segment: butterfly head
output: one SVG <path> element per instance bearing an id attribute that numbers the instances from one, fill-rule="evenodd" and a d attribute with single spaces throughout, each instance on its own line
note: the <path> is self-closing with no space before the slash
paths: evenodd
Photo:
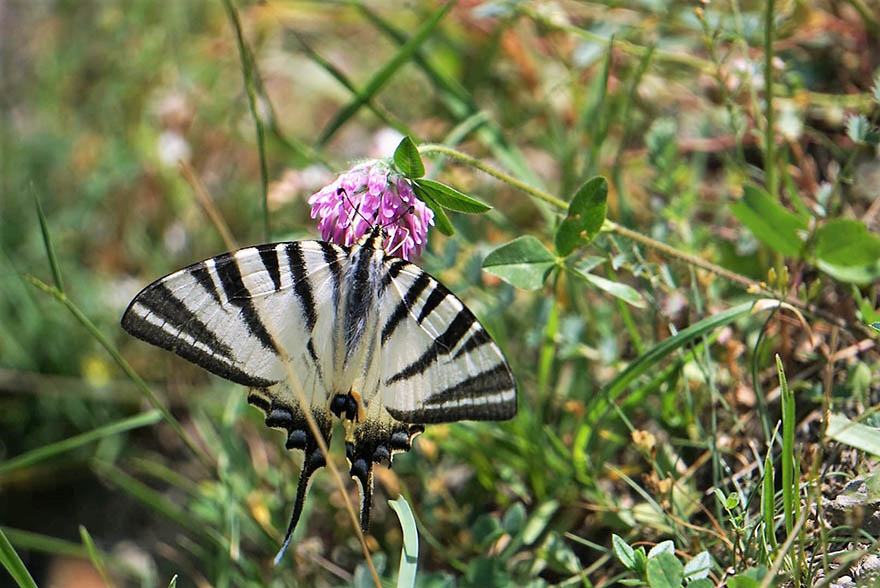
<path id="1" fill-rule="evenodd" d="M 363 237 L 362 246 L 371 249 L 379 250 L 384 249 L 384 244 L 388 237 L 388 232 L 384 225 L 373 225 L 369 232 Z"/>

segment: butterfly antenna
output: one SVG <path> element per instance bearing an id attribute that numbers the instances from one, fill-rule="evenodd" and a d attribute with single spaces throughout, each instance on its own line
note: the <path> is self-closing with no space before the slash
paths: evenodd
<path id="1" fill-rule="evenodd" d="M 396 217 L 387 222 L 382 225 L 382 228 L 395 224 L 401 220 L 406 214 L 414 213 L 414 206 L 410 205 L 407 209 L 402 212 Z"/>
<path id="2" fill-rule="evenodd" d="M 304 457 L 303 467 L 298 484 L 294 507 L 284 541 L 278 553 L 273 560 L 275 565 L 280 563 L 292 538 L 293 532 L 302 513 L 305 499 L 311 477 L 315 471 L 327 463 L 318 445 L 313 441 L 314 446 L 307 451 Z"/>
<path id="3" fill-rule="evenodd" d="M 343 194 L 345 198 L 348 202 L 352 208 L 354 214 L 349 217 L 349 222 L 354 215 L 359 216 L 372 228 L 375 225 L 359 211 L 360 203 L 356 205 L 354 203 L 349 196 L 346 190 L 342 188 L 338 188 L 337 194 Z"/>

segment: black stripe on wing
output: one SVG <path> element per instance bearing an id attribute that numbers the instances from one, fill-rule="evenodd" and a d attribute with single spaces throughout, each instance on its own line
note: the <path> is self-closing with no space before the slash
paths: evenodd
<path id="1" fill-rule="evenodd" d="M 448 402 L 464 400 L 512 389 L 515 384 L 509 368 L 503 360 L 494 367 L 479 373 L 428 397 L 424 402 L 425 406 L 438 405 Z"/>
<path id="2" fill-rule="evenodd" d="M 278 256 L 277 246 L 273 244 L 258 247 L 258 251 L 262 262 L 267 272 L 270 276 L 274 285 L 274 290 L 277 291 L 281 289 L 281 279 L 280 266 Z"/>
<path id="3" fill-rule="evenodd" d="M 406 293 L 384 325 L 381 335 L 381 340 L 383 344 L 387 342 L 397 327 L 409 313 L 412 306 L 416 300 L 432 281 L 427 273 L 421 272 L 417 278 L 408 289 Z M 386 275 L 390 275 L 392 270 L 395 266 L 392 266 Z M 431 295 L 432 296 L 437 292 L 438 288 L 435 288 Z"/>
<path id="4" fill-rule="evenodd" d="M 222 304 L 219 291 L 211 276 L 206 263 L 203 261 L 191 266 L 184 271 L 188 272 L 202 287 L 214 300 L 218 305 Z"/>
<path id="5" fill-rule="evenodd" d="M 292 242 L 287 245 L 288 265 L 291 273 L 293 285 L 293 289 L 299 300 L 306 325 L 309 335 L 311 335 L 317 319 L 317 310 L 310 281 L 308 279 L 308 272 L 306 266 L 304 253 L 300 242 Z"/>
<path id="6" fill-rule="evenodd" d="M 277 382 L 253 376 L 236 367 L 233 350 L 225 343 L 176 297 L 163 282 L 159 281 L 147 287 L 133 299 L 124 313 L 121 324 L 126 331 L 138 338 L 173 352 L 219 376 L 249 387 L 265 388 L 273 385 Z M 195 345 L 181 338 L 182 333 L 202 345 Z M 177 336 L 162 327 L 167 325 L 178 331 Z M 155 324 L 147 319 L 152 315 L 163 323 Z M 192 269 L 199 269 L 195 266 L 186 271 L 195 278 Z"/>
<path id="7" fill-rule="evenodd" d="M 417 318 L 417 322 L 420 324 L 428 317 L 447 296 L 450 292 L 444 287 L 435 287 L 423 305 Z"/>
<path id="8" fill-rule="evenodd" d="M 387 385 L 419 375 L 425 372 L 440 355 L 448 355 L 461 340 L 476 320 L 473 314 L 466 308 L 462 307 L 443 333 L 439 335 L 419 358 L 386 381 Z M 438 283 L 437 288 L 445 288 Z"/>
<path id="9" fill-rule="evenodd" d="M 506 420 L 515 416 L 517 411 L 515 382 L 507 364 L 502 359 L 497 365 L 466 379 L 459 383 L 428 397 L 419 409 L 409 411 L 386 407 L 393 418 L 403 422 L 431 423 L 450 422 L 460 420 Z"/>
<path id="10" fill-rule="evenodd" d="M 215 270 L 219 278 L 228 303 L 238 307 L 241 315 L 249 332 L 258 339 L 264 348 L 277 354 L 278 347 L 263 323 L 252 299 L 252 295 L 243 282 L 241 269 L 234 253 L 227 253 L 214 258 Z"/>

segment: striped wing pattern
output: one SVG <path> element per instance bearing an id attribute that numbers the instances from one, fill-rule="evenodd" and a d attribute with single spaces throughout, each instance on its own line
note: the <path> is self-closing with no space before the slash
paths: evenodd
<path id="1" fill-rule="evenodd" d="M 346 452 L 352 477 L 359 482 L 362 496 L 361 527 L 367 531 L 372 493 L 372 465 L 390 461 L 395 452 L 409 450 L 413 436 L 422 431 L 424 424 L 462 420 L 504 420 L 516 415 L 516 383 L 500 349 L 466 306 L 443 285 L 415 265 L 388 255 L 382 250 L 380 229 L 375 229 L 360 243 L 348 249 L 318 240 L 269 244 L 237 250 L 192 265 L 150 284 L 133 299 L 122 318 L 122 328 L 137 337 L 171 351 L 217 375 L 251 388 L 247 399 L 266 413 L 266 425 L 287 430 L 287 448 L 304 450 L 305 456 L 287 536 L 277 559 L 281 558 L 301 513 L 311 475 L 326 463 L 303 413 L 309 410 L 328 445 L 334 414 L 346 423 Z M 303 392 L 309 406 L 300 406 L 298 388 Z"/>

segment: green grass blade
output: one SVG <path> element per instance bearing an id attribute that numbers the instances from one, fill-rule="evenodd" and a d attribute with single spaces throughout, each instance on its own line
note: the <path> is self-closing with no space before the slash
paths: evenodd
<path id="1" fill-rule="evenodd" d="M 257 94 L 254 70 L 255 66 L 253 56 L 245 41 L 237 11 L 230 0 L 223 0 L 227 15 L 234 30 L 240 58 L 244 83 L 250 111 L 255 124 L 258 153 L 260 164 L 262 197 L 264 224 L 264 239 L 268 241 L 270 232 L 268 204 L 268 169 L 265 151 L 265 136 L 264 125 L 257 106 Z"/>
<path id="2" fill-rule="evenodd" d="M 398 574 L 397 588 L 412 588 L 415 584 L 418 566 L 419 537 L 416 522 L 411 509 L 405 498 L 401 495 L 395 500 L 389 502 L 390 507 L 394 510 L 398 517 L 403 531 L 403 545 L 401 551 L 401 557 Z"/>
<path id="3" fill-rule="evenodd" d="M 476 129 L 479 139 L 484 143 L 495 158 L 518 177 L 522 178 L 536 186 L 543 186 L 543 180 L 532 168 L 523 154 L 517 147 L 506 140 L 499 126 L 481 111 L 478 104 L 458 80 L 433 66 L 420 50 L 416 50 L 412 56 L 413 63 L 420 68 L 426 76 L 439 91 L 440 96 L 454 116 L 458 118 L 485 117 L 485 122 Z M 408 42 L 406 34 L 386 21 L 364 4 L 355 2 L 355 6 L 381 31 L 401 46 Z M 444 144 L 453 145 L 460 141 L 446 140 Z"/>
<path id="4" fill-rule="evenodd" d="M 117 364 L 134 383 L 141 393 L 172 427 L 175 431 L 194 453 L 207 467 L 212 468 L 213 460 L 195 441 L 183 428 L 179 421 L 169 412 L 152 390 L 134 370 L 98 328 L 64 293 L 32 276 L 25 276 L 33 285 L 62 303 L 111 356 Z"/>
<path id="5" fill-rule="evenodd" d="M 783 428 L 781 465 L 782 479 L 783 511 L 785 526 L 788 535 L 792 532 L 795 518 L 794 501 L 797 490 L 793 469 L 794 463 L 795 405 L 794 397 L 788 386 L 781 359 L 777 353 L 776 358 L 776 364 L 781 391 L 782 415 L 782 422 Z"/>
<path id="6" fill-rule="evenodd" d="M 90 560 L 101 576 L 108 588 L 113 588 L 114 584 L 110 579 L 108 575 L 101 555 L 87 530 L 83 525 L 79 525 L 79 530 L 82 541 L 88 553 Z"/>
<path id="7" fill-rule="evenodd" d="M 599 162 L 599 155 L 600 149 L 606 138 L 609 122 L 606 113 L 606 100 L 608 93 L 608 84 L 614 52 L 614 40 L 613 35 L 608 44 L 606 56 L 604 60 L 600 86 L 597 90 L 597 96 L 591 109 L 585 113 L 587 120 L 592 122 L 589 132 L 590 144 L 589 160 L 585 162 L 583 178 L 588 178 L 595 175 Z"/>
<path id="8" fill-rule="evenodd" d="M 20 588 L 37 588 L 37 585 L 2 529 L 0 529 L 0 561 L 15 581 Z"/>
<path id="9" fill-rule="evenodd" d="M 351 103 L 341 110 L 333 120 L 328 124 L 318 141 L 318 145 L 324 145 L 352 116 L 378 92 L 397 70 L 409 60 L 418 48 L 430 35 L 448 12 L 455 4 L 455 2 L 448 2 L 435 12 L 400 49 L 367 83 L 364 88 Z"/>
<path id="10" fill-rule="evenodd" d="M 22 548 L 57 555 L 75 557 L 84 559 L 88 558 L 87 550 L 80 544 L 37 533 L 6 527 L 1 527 L 0 531 L 4 532 L 8 536 L 10 541 Z"/>
<path id="11" fill-rule="evenodd" d="M 59 291 L 64 292 L 64 288 L 59 265 L 57 259 L 54 248 L 52 244 L 45 215 L 36 191 L 32 186 L 31 190 L 36 209 L 43 241 L 49 262 L 55 286 Z"/>
<path id="12" fill-rule="evenodd" d="M 298 35 L 294 31 L 290 33 L 296 38 L 300 46 L 310 58 L 357 98 L 360 98 L 361 93 L 345 73 L 317 52 L 314 48 Z M 371 98 L 367 98 L 364 105 L 368 107 L 379 120 L 398 131 L 405 136 L 410 136 L 414 133 L 402 122 L 394 118 L 387 112 L 376 104 Z"/>
<path id="13" fill-rule="evenodd" d="M 764 463 L 764 477 L 762 485 L 761 505 L 762 509 L 762 517 L 764 525 L 764 538 L 767 545 L 775 548 L 777 545 L 774 523 L 775 492 L 773 463 L 769 451 Z"/>
<path id="14" fill-rule="evenodd" d="M 624 390 L 632 381 L 646 372 L 660 360 L 674 351 L 689 344 L 696 339 L 715 329 L 726 325 L 748 314 L 753 306 L 752 302 L 746 302 L 709 317 L 698 322 L 659 343 L 635 360 L 606 386 L 605 391 L 608 398 L 612 400 Z"/>
<path id="15" fill-rule="evenodd" d="M 596 423 L 601 419 L 606 407 L 612 403 L 635 379 L 644 374 L 666 356 L 700 338 L 707 333 L 715 329 L 728 324 L 748 314 L 754 305 L 750 302 L 746 302 L 709 317 L 698 322 L 659 343 L 637 358 L 622 372 L 606 385 L 601 396 L 596 399 L 589 413 L 585 418 L 585 422 Z M 599 430 L 598 427 L 591 427 L 586 449 L 588 455 Z"/>
<path id="16" fill-rule="evenodd" d="M 170 501 L 160 493 L 150 488 L 138 480 L 130 476 L 114 465 L 97 460 L 93 460 L 93 466 L 96 472 L 102 477 L 147 506 L 152 510 L 162 515 L 186 529 L 216 539 L 215 535 L 203 533 L 206 527 L 198 519 Z"/>
<path id="17" fill-rule="evenodd" d="M 81 434 L 53 443 L 38 448 L 18 456 L 0 464 L 0 475 L 4 474 L 16 469 L 29 466 L 54 456 L 71 450 L 102 438 L 144 426 L 151 425 L 161 420 L 162 416 L 159 411 L 154 410 L 130 418 L 115 422 Z"/>

